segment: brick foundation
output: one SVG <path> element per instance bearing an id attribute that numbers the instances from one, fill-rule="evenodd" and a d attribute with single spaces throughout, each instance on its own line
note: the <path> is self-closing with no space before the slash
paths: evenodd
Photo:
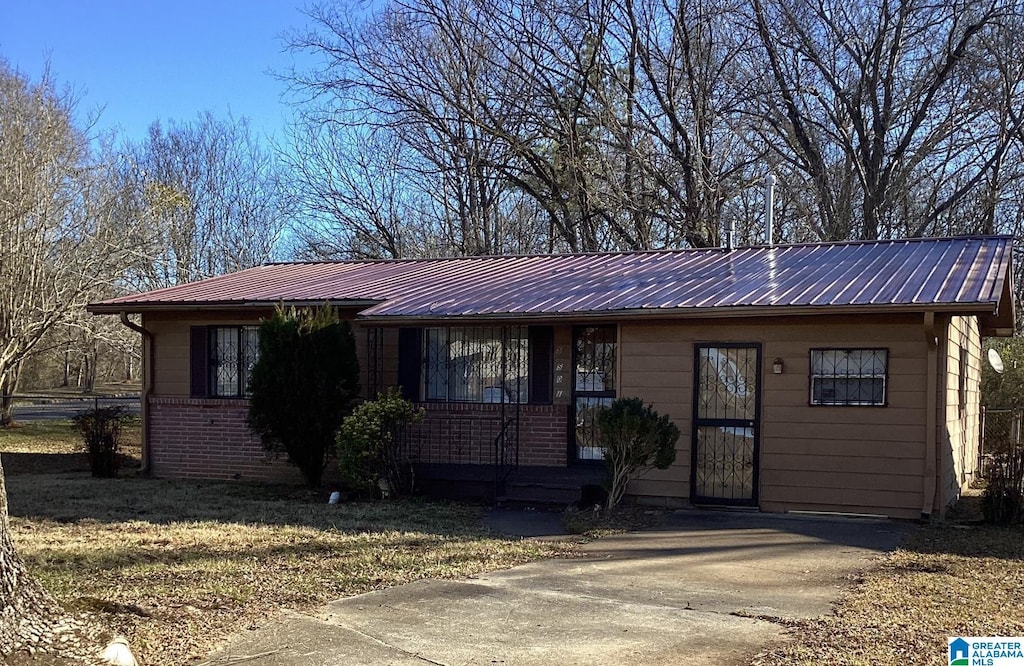
<path id="1" fill-rule="evenodd" d="M 154 476 L 171 478 L 234 479 L 303 483 L 298 468 L 287 463 L 285 459 L 268 460 L 259 438 L 251 433 L 246 424 L 248 401 L 240 400 L 150 397 L 149 421 L 151 469 Z"/>

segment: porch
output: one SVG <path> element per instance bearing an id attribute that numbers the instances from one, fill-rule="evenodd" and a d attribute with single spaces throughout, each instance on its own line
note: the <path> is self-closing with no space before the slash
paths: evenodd
<path id="1" fill-rule="evenodd" d="M 426 495 L 500 503 L 504 502 L 550 504 L 567 504 L 579 501 L 586 486 L 602 484 L 604 477 L 603 464 L 591 462 L 569 466 L 569 430 L 568 405 L 535 405 L 508 403 L 419 403 L 426 413 L 421 422 L 410 428 L 405 438 L 409 458 L 414 461 L 416 487 Z"/>

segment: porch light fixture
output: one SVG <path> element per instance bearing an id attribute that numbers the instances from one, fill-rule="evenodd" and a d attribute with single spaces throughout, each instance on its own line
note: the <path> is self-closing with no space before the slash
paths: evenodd
<path id="1" fill-rule="evenodd" d="M 782 358 L 775 358 L 773 362 L 773 374 L 782 374 L 784 369 L 784 364 Z"/>

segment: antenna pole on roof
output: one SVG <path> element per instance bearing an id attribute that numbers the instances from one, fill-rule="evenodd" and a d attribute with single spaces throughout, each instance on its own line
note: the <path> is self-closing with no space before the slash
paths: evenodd
<path id="1" fill-rule="evenodd" d="M 774 209 L 774 189 L 777 181 L 775 176 L 769 171 L 765 177 L 765 242 L 768 247 L 773 247 Z"/>

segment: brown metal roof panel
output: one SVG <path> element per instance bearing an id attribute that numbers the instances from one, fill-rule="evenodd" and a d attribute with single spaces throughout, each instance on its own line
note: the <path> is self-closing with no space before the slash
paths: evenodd
<path id="1" fill-rule="evenodd" d="M 805 289 L 798 300 L 807 304 L 827 306 L 845 302 L 852 304 L 859 303 L 868 285 L 884 267 L 886 256 L 884 252 L 859 251 L 857 246 L 823 247 L 819 257 L 806 266 L 801 286 Z M 815 263 L 826 266 L 826 271 L 823 275 L 812 269 Z"/>
<path id="2" fill-rule="evenodd" d="M 771 271 L 771 264 L 774 263 L 775 281 L 775 289 L 767 298 L 765 304 L 794 303 L 801 303 L 806 304 L 808 300 L 807 294 L 814 281 L 814 276 L 810 275 L 808 268 L 812 262 L 808 252 L 792 252 L 798 249 L 808 250 L 808 248 L 781 248 L 765 249 L 766 257 L 766 263 Z M 818 278 L 818 284 L 822 282 L 823 275 L 819 271 Z M 832 266 L 831 271 L 839 271 L 840 267 Z M 772 281 L 765 276 L 765 284 Z"/>
<path id="3" fill-rule="evenodd" d="M 934 255 L 934 248 L 924 243 L 909 243 L 899 252 L 890 252 L 887 258 L 884 272 L 880 272 L 876 279 L 866 285 L 860 300 L 866 303 L 914 302 L 913 297 L 925 283 L 927 278 L 927 268 Z M 906 292 L 906 296 L 900 295 Z"/>
<path id="4" fill-rule="evenodd" d="M 997 302 L 1007 271 L 1010 241 L 1006 236 L 971 239 L 939 239 L 745 248 L 728 253 L 720 249 L 605 254 L 468 258 L 432 260 L 291 264 L 268 265 L 197 283 L 112 300 L 103 304 L 219 302 L 349 300 L 384 301 L 364 314 L 412 316 L 462 316 L 505 313 L 554 314 L 624 310 L 766 306 L 820 306 L 946 302 Z"/>
<path id="5" fill-rule="evenodd" d="M 1012 264 L 1012 248 L 1008 244 L 996 247 L 993 251 L 992 261 L 987 265 L 987 269 L 983 279 L 985 287 L 985 300 L 998 301 L 1002 296 L 1004 282 L 1012 282 L 1013 276 L 1011 268 Z M 1013 311 L 1013 304 L 1009 303 L 1009 309 Z"/>
<path id="6" fill-rule="evenodd" d="M 926 282 L 913 297 L 914 302 L 920 303 L 935 302 L 976 302 L 985 300 L 985 293 L 991 291 L 971 268 L 979 261 L 984 261 L 988 259 L 984 244 L 966 242 L 959 244 L 946 244 L 941 257 L 936 258 L 928 268 Z"/>
<path id="7" fill-rule="evenodd" d="M 692 271 L 673 270 L 681 259 L 703 259 L 722 256 L 721 250 L 660 255 L 605 255 L 596 263 L 592 257 L 549 258 L 566 269 L 546 281 L 540 277 L 530 285 L 508 279 L 492 293 L 477 293 L 469 286 L 445 293 L 464 307 L 451 314 L 505 312 L 570 312 L 638 308 L 713 307 L 768 304 L 821 305 L 892 302 L 879 296 L 877 291 L 895 285 L 922 282 L 916 264 L 927 263 L 929 252 L 923 252 L 921 259 L 896 263 L 918 253 L 925 242 L 876 245 L 802 246 L 795 248 L 750 248 L 728 255 L 728 263 L 714 262 L 709 267 L 698 261 L 691 265 Z M 401 297 L 378 310 L 412 312 L 416 307 Z M 436 307 L 439 289 L 432 292 L 433 313 L 446 309 Z M 611 276 L 603 274 L 604 263 L 618 268 Z M 823 275 L 822 264 L 835 263 Z M 646 271 L 633 268 L 644 263 Z M 671 276 L 662 287 L 663 276 Z"/>
<path id="8" fill-rule="evenodd" d="M 966 300 L 977 300 L 985 290 L 984 281 L 979 279 L 979 266 L 977 262 L 984 249 L 980 244 L 969 244 L 960 248 L 956 255 L 955 260 L 944 273 L 940 282 L 936 274 L 936 279 L 939 283 L 936 292 L 936 298 L 953 302 L 962 302 Z"/>
<path id="9" fill-rule="evenodd" d="M 885 251 L 866 253 L 857 266 L 850 271 L 846 284 L 829 299 L 832 304 L 845 302 L 862 303 L 886 302 L 885 296 L 880 299 L 878 295 L 894 282 L 893 277 L 909 266 L 913 266 L 914 261 L 906 262 L 901 255 L 914 252 L 914 248 L 909 247 L 901 248 L 905 252 L 893 251 L 898 249 L 890 247 Z"/>
<path id="10" fill-rule="evenodd" d="M 986 246 L 978 244 L 971 264 L 963 269 L 966 274 L 962 279 L 960 284 L 954 281 L 950 285 L 950 289 L 956 289 L 956 301 L 998 301 L 1001 296 L 1002 288 L 1002 281 L 1007 277 L 1010 267 L 1011 258 L 1008 246 Z"/>

